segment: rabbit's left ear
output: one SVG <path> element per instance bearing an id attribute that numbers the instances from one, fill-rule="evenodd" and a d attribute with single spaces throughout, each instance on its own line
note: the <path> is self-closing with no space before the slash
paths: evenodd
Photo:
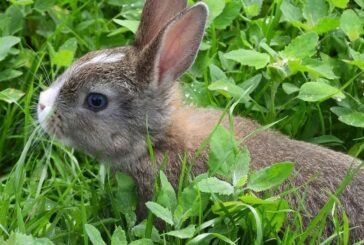
<path id="1" fill-rule="evenodd" d="M 147 72 L 150 74 L 146 74 L 159 84 L 167 83 L 175 80 L 181 75 L 193 64 L 203 37 L 206 22 L 208 14 L 208 7 L 203 3 L 198 3 L 192 7 L 183 11 L 170 21 L 161 31 L 152 43 L 145 48 L 141 54 L 138 69 L 144 69 L 144 73 Z"/>

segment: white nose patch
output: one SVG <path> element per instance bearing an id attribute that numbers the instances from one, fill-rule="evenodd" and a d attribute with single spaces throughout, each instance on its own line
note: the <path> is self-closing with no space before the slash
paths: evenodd
<path id="1" fill-rule="evenodd" d="M 47 128 L 47 120 L 54 108 L 54 106 L 56 99 L 63 84 L 62 82 L 61 82 L 52 86 L 46 90 L 40 93 L 37 110 L 38 120 L 42 128 L 46 130 Z"/>

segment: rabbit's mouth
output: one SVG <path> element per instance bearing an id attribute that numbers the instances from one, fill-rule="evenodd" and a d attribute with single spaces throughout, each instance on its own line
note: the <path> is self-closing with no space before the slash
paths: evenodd
<path id="1" fill-rule="evenodd" d="M 52 113 L 52 114 L 47 121 L 47 126 L 46 130 L 48 134 L 56 137 L 57 139 L 62 140 L 65 136 L 62 124 L 62 117 L 56 111 Z"/>
<path id="2" fill-rule="evenodd" d="M 38 120 L 40 124 L 40 125 L 43 129 L 49 136 L 57 138 L 57 139 L 62 141 L 65 137 L 64 130 L 62 124 L 62 116 L 59 114 L 54 110 L 50 110 L 47 115 L 43 115 L 43 114 L 38 112 Z"/>

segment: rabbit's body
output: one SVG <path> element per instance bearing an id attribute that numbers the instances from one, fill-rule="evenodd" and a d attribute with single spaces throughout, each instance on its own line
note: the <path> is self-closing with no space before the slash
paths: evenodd
<path id="1" fill-rule="evenodd" d="M 287 184 L 300 188 L 306 194 L 301 196 L 294 193 L 289 198 L 290 206 L 296 210 L 299 206 L 298 202 L 304 199 L 305 210 L 302 210 L 305 223 L 317 214 L 328 200 L 329 195 L 335 193 L 350 168 L 358 165 L 360 161 L 345 154 L 312 144 L 291 139 L 277 132 L 270 130 L 266 130 L 248 138 L 243 144 L 248 148 L 251 156 L 251 169 L 260 169 L 277 162 L 288 161 L 295 163 L 295 172 Z M 195 159 L 195 153 L 204 139 L 209 136 L 221 117 L 222 112 L 218 110 L 195 108 L 181 105 L 174 100 L 171 115 L 172 120 L 160 140 L 154 142 L 154 152 L 157 164 L 167 157 L 169 159 L 165 171 L 172 184 L 177 188 L 179 179 L 182 159 L 186 155 L 189 160 L 194 160 L 193 165 L 194 174 L 202 173 L 207 171 L 207 153 L 203 152 L 201 156 Z M 341 203 L 347 213 L 352 226 L 359 226 L 350 234 L 353 240 L 364 239 L 364 171 L 360 171 L 341 196 Z M 144 202 L 152 198 L 155 176 L 158 175 L 159 167 L 150 162 L 149 154 L 147 153 L 134 162 L 127 164 L 119 159 L 115 159 L 114 166 L 120 170 L 128 173 L 136 179 L 139 196 L 142 197 L 140 211 L 145 212 Z M 241 139 L 260 127 L 258 123 L 250 119 L 239 117 L 234 117 L 234 129 L 237 139 Z M 332 232 L 332 224 L 327 227 L 327 232 Z M 225 128 L 229 127 L 225 119 Z"/>
<path id="2" fill-rule="evenodd" d="M 134 45 L 88 53 L 82 57 L 69 68 L 48 89 L 41 93 L 39 100 L 38 115 L 41 126 L 50 134 L 65 142 L 98 158 L 110 161 L 118 168 L 131 174 L 137 182 L 140 197 L 146 200 L 152 195 L 155 176 L 158 168 L 150 163 L 146 137 L 149 132 L 158 164 L 167 152 L 169 159 L 166 172 L 171 182 L 176 185 L 179 179 L 181 158 L 187 151 L 187 156 L 192 157 L 202 141 L 208 136 L 220 117 L 221 112 L 209 109 L 197 109 L 183 105 L 176 81 L 193 63 L 202 39 L 207 16 L 207 8 L 203 3 L 199 3 L 190 8 L 186 8 L 186 0 L 147 0 L 143 12 L 141 22 Z M 358 161 L 349 156 L 314 145 L 293 140 L 273 131 L 264 131 L 244 141 L 251 154 L 253 168 L 260 168 L 276 162 L 291 161 L 296 163 L 296 173 L 290 180 L 296 185 L 302 185 L 312 177 L 316 177 L 307 189 L 306 202 L 309 213 L 315 214 L 327 199 L 326 190 L 334 192 L 352 163 Z M 364 174 L 362 170 L 342 196 L 341 201 L 348 213 L 352 224 L 361 228 L 354 231 L 353 239 L 364 238 L 363 223 L 364 213 L 362 204 L 364 200 Z M 261 126 L 249 119 L 235 117 L 235 136 L 240 139 Z M 195 162 L 193 172 L 197 174 L 206 171 L 207 154 L 203 153 Z M 294 197 L 290 203 L 297 207 Z"/>

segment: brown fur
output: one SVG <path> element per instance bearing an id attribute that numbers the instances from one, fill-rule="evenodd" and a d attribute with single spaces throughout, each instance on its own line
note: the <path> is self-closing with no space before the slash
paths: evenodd
<path id="1" fill-rule="evenodd" d="M 310 218 L 314 217 L 328 200 L 328 193 L 334 193 L 347 173 L 351 164 L 358 165 L 360 161 L 342 153 L 336 152 L 323 147 L 300 141 L 293 140 L 277 132 L 269 130 L 260 133 L 247 140 L 244 144 L 250 151 L 252 161 L 250 166 L 254 169 L 259 169 L 277 162 L 288 161 L 295 163 L 295 172 L 290 179 L 290 184 L 297 187 L 302 186 L 301 190 L 306 192 L 304 220 L 306 225 Z M 221 117 L 221 111 L 209 109 L 200 109 L 187 106 L 179 106 L 173 110 L 171 123 L 164 139 L 154 144 L 154 152 L 159 163 L 165 157 L 165 153 L 168 152 L 169 161 L 165 171 L 173 185 L 177 186 L 179 179 L 181 158 L 186 152 L 190 162 L 192 160 L 195 152 L 202 142 L 210 133 Z M 359 227 L 351 231 L 351 239 L 357 241 L 364 238 L 364 182 L 364 171 L 360 171 L 344 192 L 340 199 L 342 206 L 347 213 L 350 220 L 350 225 Z M 142 203 L 151 199 L 154 180 L 158 167 L 153 168 L 147 155 L 140 162 L 129 167 L 120 166 L 122 171 L 126 171 L 131 175 L 136 177 L 139 195 L 142 199 Z M 236 138 L 241 139 L 261 126 L 252 120 L 246 118 L 236 117 L 235 124 Z M 207 171 L 207 151 L 194 161 L 194 175 Z M 289 200 L 292 208 L 297 209 L 300 196 L 293 194 Z M 332 226 L 328 225 L 326 232 L 332 232 Z"/>
<path id="2" fill-rule="evenodd" d="M 203 35 L 207 14 L 207 7 L 201 3 L 183 10 L 186 5 L 186 0 L 147 0 L 135 45 L 131 46 L 92 52 L 81 58 L 53 83 L 49 91 L 60 91 L 55 95 L 54 107 L 42 125 L 48 133 L 69 144 L 100 159 L 111 162 L 116 168 L 127 172 L 135 178 L 142 204 L 152 196 L 154 182 L 158 167 L 150 163 L 146 138 L 147 133 L 146 124 L 154 147 L 157 163 L 161 161 L 167 151 L 169 159 L 165 174 L 176 187 L 180 172 L 180 158 L 185 152 L 191 161 L 196 150 L 209 134 L 220 118 L 221 111 L 209 109 L 199 109 L 186 106 L 182 103 L 179 89 L 175 80 L 190 67 L 194 60 Z M 295 185 L 300 186 L 315 177 L 305 190 L 307 194 L 306 203 L 308 217 L 317 213 L 327 199 L 326 191 L 333 193 L 341 182 L 352 163 L 358 164 L 359 160 L 343 154 L 315 145 L 290 139 L 276 132 L 269 130 L 256 135 L 243 142 L 251 154 L 253 169 L 262 168 L 276 162 L 291 161 L 295 163 L 295 175 L 289 180 Z M 352 226 L 360 226 L 351 233 L 351 240 L 364 239 L 364 171 L 360 171 L 358 175 L 345 191 L 340 200 L 347 212 Z M 236 138 L 240 139 L 260 127 L 256 122 L 246 118 L 235 117 Z M 87 103 L 87 96 L 91 93 L 101 93 L 108 98 L 108 106 L 99 111 L 91 110 Z M 207 154 L 205 151 L 194 163 L 193 173 L 197 174 L 206 171 Z M 86 63 L 103 54 L 111 59 L 116 54 L 123 56 L 119 61 Z M 297 208 L 297 198 L 293 197 L 290 202 L 293 208 Z"/>

